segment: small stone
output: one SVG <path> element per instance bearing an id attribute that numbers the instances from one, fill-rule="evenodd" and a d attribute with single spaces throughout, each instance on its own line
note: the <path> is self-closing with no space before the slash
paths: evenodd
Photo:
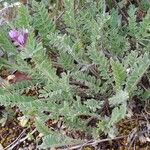
<path id="1" fill-rule="evenodd" d="M 29 119 L 25 116 L 21 116 L 23 117 L 18 117 L 19 122 L 20 120 L 20 125 L 23 127 L 25 127 Z"/>
<path id="2" fill-rule="evenodd" d="M 45 135 L 41 133 L 37 136 L 42 137 Z"/>
<path id="3" fill-rule="evenodd" d="M 4 150 L 3 146 L 0 144 L 0 150 Z"/>

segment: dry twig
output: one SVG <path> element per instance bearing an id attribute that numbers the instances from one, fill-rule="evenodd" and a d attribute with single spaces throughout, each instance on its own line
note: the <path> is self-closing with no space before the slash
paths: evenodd
<path id="1" fill-rule="evenodd" d="M 129 137 L 127 136 L 129 135 L 125 135 L 123 136 L 117 137 L 113 139 L 108 138 L 104 139 L 101 139 L 92 141 L 88 141 L 85 143 L 78 145 L 70 147 L 68 150 L 72 150 L 80 148 L 84 146 L 91 146 L 96 145 L 103 142 L 108 142 L 109 141 L 121 139 Z"/>
<path id="2" fill-rule="evenodd" d="M 5 149 L 10 150 L 11 150 L 17 146 L 17 145 L 21 143 L 27 139 L 28 139 L 29 135 L 28 137 L 28 133 L 24 138 L 21 139 L 21 138 L 24 134 L 27 129 L 25 129 L 25 131 L 24 129 L 20 135 L 19 135 L 17 139 L 12 142 L 11 144 L 4 148 L 4 150 L 7 150 Z M 32 135 L 38 130 L 35 129 L 29 134 Z"/>
<path id="3" fill-rule="evenodd" d="M 13 145 L 19 140 L 21 140 L 19 139 L 23 136 L 27 129 L 24 129 L 21 133 L 17 138 L 18 139 L 16 139 L 10 144 L 6 147 L 3 149 L 6 150 Z"/>

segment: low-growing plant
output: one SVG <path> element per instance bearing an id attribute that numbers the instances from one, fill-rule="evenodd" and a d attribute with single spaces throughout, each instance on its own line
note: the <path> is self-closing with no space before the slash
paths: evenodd
<path id="1" fill-rule="evenodd" d="M 149 72 L 150 58 L 149 52 L 150 42 L 150 9 L 141 22 L 136 22 L 136 9 L 133 5 L 129 7 L 128 14 L 128 22 L 122 24 L 122 17 L 117 9 L 112 9 L 108 11 L 104 0 L 98 2 L 85 0 L 81 8 L 75 5 L 73 0 L 64 0 L 64 14 L 57 20 L 53 20 L 45 6 L 44 3 L 33 1 L 30 9 L 26 6 L 20 5 L 16 19 L 6 25 L 1 27 L 0 32 L 0 47 L 7 57 L 0 59 L 0 66 L 15 71 L 23 72 L 31 79 L 24 81 L 15 83 L 0 89 L 0 104 L 6 106 L 18 106 L 25 116 L 34 118 L 36 129 L 43 134 L 43 142 L 39 147 L 43 148 L 54 147 L 81 142 L 81 139 L 73 139 L 62 131 L 64 129 L 51 129 L 45 124 L 49 120 L 54 120 L 62 123 L 64 128 L 69 131 L 80 131 L 94 138 L 98 138 L 102 132 L 112 138 L 118 134 L 115 126 L 119 121 L 127 116 L 128 101 L 132 101 L 132 98 L 137 95 L 144 100 L 148 99 L 150 95 L 149 90 L 144 88 L 139 95 L 139 89 L 143 88 L 140 83 L 141 78 L 146 76 L 150 82 Z M 27 96 L 24 91 L 33 87 L 38 87 L 38 95 L 34 96 Z M 106 102 L 110 110 L 109 115 L 102 112 Z M 89 122 L 93 117 L 97 122 L 91 126 Z M 26 30 L 27 36 L 23 35 Z"/>

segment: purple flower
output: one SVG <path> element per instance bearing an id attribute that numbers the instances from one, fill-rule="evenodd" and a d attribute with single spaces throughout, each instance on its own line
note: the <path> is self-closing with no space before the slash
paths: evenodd
<path id="1" fill-rule="evenodd" d="M 28 37 L 28 31 L 29 30 L 25 29 L 22 34 L 23 34 L 24 40 L 24 44 L 26 44 Z"/>
<path id="2" fill-rule="evenodd" d="M 19 33 L 18 31 L 14 29 L 15 30 L 11 30 L 9 33 L 10 38 L 13 40 L 17 40 Z"/>
<path id="3" fill-rule="evenodd" d="M 28 36 L 28 30 L 26 29 L 18 31 L 19 30 L 14 29 L 12 30 L 10 30 L 9 35 L 15 46 L 19 46 L 19 48 L 20 48 L 24 47 L 27 42 Z"/>
<path id="4" fill-rule="evenodd" d="M 20 34 L 17 39 L 17 41 L 20 45 L 24 45 L 25 42 L 24 37 L 22 34 Z"/>

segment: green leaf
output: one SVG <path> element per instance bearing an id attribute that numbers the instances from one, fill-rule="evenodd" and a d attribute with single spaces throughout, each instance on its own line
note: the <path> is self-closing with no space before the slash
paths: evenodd
<path id="1" fill-rule="evenodd" d="M 36 118 L 35 124 L 36 128 L 38 131 L 39 132 L 45 135 L 49 135 L 51 132 L 49 128 L 45 125 L 43 121 L 40 120 L 40 118 Z"/>
<path id="2" fill-rule="evenodd" d="M 135 87 L 138 83 L 142 77 L 145 72 L 146 72 L 149 67 L 150 63 L 150 59 L 148 54 L 146 53 L 145 52 L 144 56 L 140 56 L 134 64 L 132 65 L 133 67 L 131 74 L 130 73 L 127 79 L 126 88 L 126 89 L 129 93 L 133 92 L 133 91 Z"/>
<path id="3" fill-rule="evenodd" d="M 98 65 L 98 69 L 100 73 L 100 77 L 101 75 L 103 79 L 109 79 L 110 72 L 109 71 L 109 64 L 108 60 L 102 52 L 103 51 L 100 51 L 96 50 L 95 46 L 90 46 L 92 47 L 89 47 L 88 53 L 89 57 L 93 62 L 94 63 L 97 65 Z"/>
<path id="4" fill-rule="evenodd" d="M 94 99 L 90 99 L 84 102 L 84 103 L 86 106 L 87 107 L 91 109 L 91 110 L 95 112 L 96 110 L 101 108 L 103 103 L 103 101 L 97 101 Z"/>
<path id="5" fill-rule="evenodd" d="M 18 9 L 18 13 L 15 23 L 15 27 L 22 28 L 27 28 L 28 29 L 30 25 L 30 16 L 29 11 L 27 6 L 23 5 L 21 5 Z"/>
<path id="6" fill-rule="evenodd" d="M 48 13 L 48 11 L 45 7 L 44 3 L 42 2 L 39 3 L 35 1 L 34 0 L 32 4 L 34 13 L 33 16 L 34 16 L 33 19 L 33 25 L 36 30 L 38 30 L 38 31 L 44 42 L 45 43 L 47 44 L 48 40 L 49 41 L 47 37 L 47 35 L 54 31 L 55 29 L 54 23 L 53 22 Z"/>
<path id="7" fill-rule="evenodd" d="M 63 16 L 64 21 L 67 27 L 67 31 L 72 34 L 74 34 L 77 38 L 78 34 L 77 25 L 75 17 L 74 3 L 76 3 L 74 1 L 64 0 L 65 10 L 65 12 Z"/>
<path id="8" fill-rule="evenodd" d="M 109 101 L 112 106 L 116 106 L 125 102 L 127 102 L 128 98 L 129 100 L 129 96 L 128 92 L 120 90 L 120 91 L 117 92 L 116 95 L 112 96 L 114 97 L 109 98 Z"/>
<path id="9" fill-rule="evenodd" d="M 16 48 L 14 47 L 11 41 L 8 36 L 8 31 L 3 28 L 0 28 L 0 47 L 6 52 L 16 54 L 17 52 Z"/>
<path id="10" fill-rule="evenodd" d="M 40 148 L 45 149 L 50 148 L 54 148 L 62 146 L 71 144 L 72 139 L 68 137 L 61 135 L 58 133 L 59 134 L 54 134 L 48 135 L 43 137 L 43 142 L 40 146 Z"/>
<path id="11" fill-rule="evenodd" d="M 55 69 L 52 67 L 52 64 L 50 60 L 48 60 L 47 56 L 45 54 L 44 47 L 42 52 L 42 50 L 41 50 L 36 53 L 33 58 L 33 62 L 34 61 L 36 65 L 35 67 L 38 71 L 39 72 L 45 77 L 43 78 L 45 78 L 50 82 L 57 82 L 58 76 L 57 77 Z"/>
<path id="12" fill-rule="evenodd" d="M 116 90 L 121 90 L 123 85 L 124 83 L 125 85 L 125 80 L 127 76 L 126 74 L 126 70 L 124 68 L 122 64 L 116 61 L 115 63 L 115 61 L 111 59 L 111 63 L 113 74 L 115 81 Z"/>
<path id="13" fill-rule="evenodd" d="M 23 96 L 16 94 L 8 94 L 6 95 L 0 95 L 0 104 L 7 106 L 9 105 L 13 105 L 14 106 L 16 104 L 20 104 L 24 102 L 27 103 L 28 102 L 32 102 L 34 99 L 31 97 Z"/>
<path id="14" fill-rule="evenodd" d="M 37 42 L 34 36 L 34 30 L 32 29 L 29 30 L 29 35 L 28 40 L 25 47 L 23 49 L 20 53 L 21 58 L 24 59 L 28 58 L 32 58 L 35 53 L 39 51 L 43 51 L 44 47 L 43 49 L 43 46 L 41 42 Z"/>
<path id="15" fill-rule="evenodd" d="M 127 105 L 126 101 L 125 103 L 119 106 L 120 107 L 115 107 L 112 111 L 111 118 L 108 125 L 111 127 L 111 126 L 115 126 L 113 125 L 115 124 L 121 120 L 121 119 L 125 118 L 127 110 L 127 106 L 126 103 Z"/>

